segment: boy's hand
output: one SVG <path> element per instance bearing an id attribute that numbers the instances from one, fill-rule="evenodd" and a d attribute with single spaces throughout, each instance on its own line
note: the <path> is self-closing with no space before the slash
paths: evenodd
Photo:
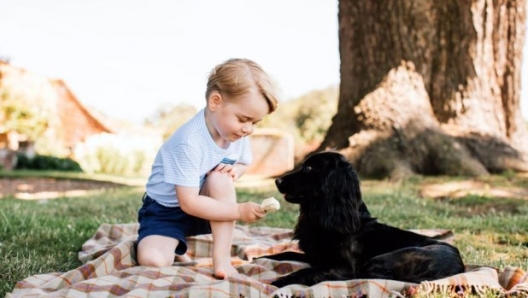
<path id="1" fill-rule="evenodd" d="M 238 175 L 235 170 L 233 166 L 234 165 L 221 163 L 216 167 L 211 171 L 213 171 L 223 173 L 228 175 L 234 180 L 238 179 Z"/>
<path id="2" fill-rule="evenodd" d="M 265 211 L 261 208 L 259 204 L 252 202 L 246 202 L 244 203 L 239 203 L 238 205 L 238 209 L 240 216 L 240 220 L 247 223 L 251 223 L 256 221 L 262 218 L 266 215 Z"/>

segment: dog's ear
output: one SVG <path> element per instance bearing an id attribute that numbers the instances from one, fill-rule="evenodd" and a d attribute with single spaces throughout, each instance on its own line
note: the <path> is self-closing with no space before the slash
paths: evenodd
<path id="1" fill-rule="evenodd" d="M 325 228 L 342 233 L 350 233 L 359 229 L 361 221 L 359 207 L 364 205 L 361 197 L 361 193 L 359 179 L 353 167 L 347 161 L 339 161 L 334 165 L 328 165 L 329 172 L 324 183 L 323 190 L 322 206 L 319 217 L 321 223 Z"/>

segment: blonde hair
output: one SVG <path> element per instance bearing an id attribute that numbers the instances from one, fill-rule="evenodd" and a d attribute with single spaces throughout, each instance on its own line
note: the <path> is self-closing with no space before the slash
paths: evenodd
<path id="1" fill-rule="evenodd" d="M 208 79 L 206 94 L 206 100 L 213 91 L 232 96 L 240 95 L 249 91 L 252 87 L 256 87 L 259 92 L 263 95 L 267 102 L 269 107 L 269 114 L 277 109 L 277 98 L 274 87 L 269 76 L 264 71 L 260 65 L 249 59 L 234 58 L 228 60 L 223 63 L 216 66 L 211 72 Z"/>

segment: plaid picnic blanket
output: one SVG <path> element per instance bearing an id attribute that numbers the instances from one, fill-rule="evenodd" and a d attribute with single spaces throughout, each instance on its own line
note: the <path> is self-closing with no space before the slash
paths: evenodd
<path id="1" fill-rule="evenodd" d="M 416 284 L 390 280 L 368 279 L 323 282 L 313 286 L 291 285 L 280 289 L 269 284 L 273 279 L 308 266 L 298 262 L 281 262 L 265 259 L 254 259 L 259 256 L 281 252 L 298 250 L 296 242 L 291 240 L 293 230 L 277 228 L 241 226 L 237 225 L 232 248 L 232 260 L 240 274 L 224 280 L 214 279 L 210 256 L 212 244 L 211 235 L 202 235 L 189 238 L 189 255 L 196 261 L 189 264 L 175 263 L 172 267 L 156 268 L 138 266 L 135 257 L 135 240 L 137 236 L 138 224 L 102 224 L 93 236 L 86 241 L 78 255 L 83 265 L 68 272 L 37 275 L 29 277 L 17 283 L 12 293 L 8 293 L 6 297 L 130 297 L 402 297 L 409 296 L 419 289 L 426 292 L 457 292 L 471 290 L 477 293 L 487 288 L 492 288 L 503 294 L 520 293 L 528 295 L 528 285 L 527 274 L 520 268 L 508 267 L 502 270 L 485 267 L 468 267 L 467 272 L 444 279 Z M 451 235 L 449 231 L 442 230 L 418 231 L 433 236 Z"/>

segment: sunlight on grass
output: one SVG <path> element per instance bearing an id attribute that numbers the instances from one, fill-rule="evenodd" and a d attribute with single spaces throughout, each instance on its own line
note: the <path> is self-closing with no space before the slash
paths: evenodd
<path id="1" fill-rule="evenodd" d="M 454 244 L 458 246 L 466 263 L 502 268 L 509 266 L 528 268 L 528 211 L 525 200 L 513 199 L 495 199 L 491 197 L 471 196 L 454 199 L 447 198 L 439 199 L 421 198 L 418 194 L 419 185 L 444 181 L 448 178 L 435 177 L 431 178 L 413 177 L 408 180 L 399 182 L 377 181 L 362 181 L 364 199 L 372 215 L 382 222 L 406 229 L 450 229 L 455 233 Z M 85 197 L 26 201 L 9 198 L 0 199 L 0 263 L 0 297 L 11 291 L 16 282 L 34 274 L 67 271 L 80 266 L 77 254 L 84 242 L 91 237 L 102 223 L 131 223 L 137 221 L 137 211 L 141 203 L 142 190 L 134 187 L 124 187 Z M 253 201 L 259 203 L 265 198 L 273 196 L 281 202 L 281 210 L 270 214 L 254 225 L 287 228 L 293 228 L 298 215 L 298 205 L 288 204 L 272 185 L 268 183 L 263 187 L 243 188 L 238 191 L 239 201 Z M 497 183 L 510 183 L 515 186 L 526 185 L 526 179 L 497 176 Z M 486 177 L 488 182 L 494 183 L 493 177 Z M 421 297 L 441 297 L 437 296 L 416 296 Z"/>

